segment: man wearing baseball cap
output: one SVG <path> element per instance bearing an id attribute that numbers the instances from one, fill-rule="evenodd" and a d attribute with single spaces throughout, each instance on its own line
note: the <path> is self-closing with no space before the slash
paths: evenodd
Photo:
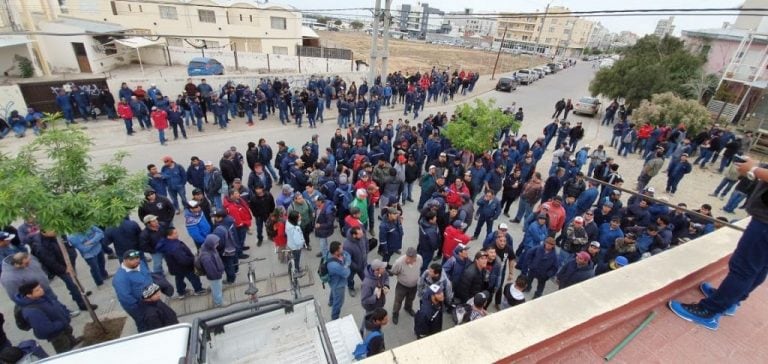
<path id="1" fill-rule="evenodd" d="M 118 301 L 123 308 L 134 320 L 136 324 L 138 332 L 148 331 L 143 322 L 140 308 L 140 304 L 143 299 L 143 290 L 153 282 L 150 270 L 146 263 L 142 259 L 143 254 L 138 250 L 131 250 L 125 252 L 122 257 L 123 261 L 112 279 L 112 285 L 115 291 Z"/>
<path id="2" fill-rule="evenodd" d="M 594 276 L 594 265 L 591 260 L 590 254 L 584 251 L 575 254 L 575 258 L 567 262 L 561 267 L 556 276 L 559 285 L 559 289 L 563 289 L 586 280 Z"/>
<path id="3" fill-rule="evenodd" d="M 12 240 L 17 236 L 4 231 L 0 231 L 0 262 L 6 258 L 6 257 L 11 256 L 21 251 L 19 248 L 12 244 Z"/>

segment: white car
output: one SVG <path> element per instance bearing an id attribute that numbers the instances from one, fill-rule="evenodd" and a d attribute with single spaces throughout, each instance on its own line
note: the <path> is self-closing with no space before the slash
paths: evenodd
<path id="1" fill-rule="evenodd" d="M 541 67 L 537 67 L 532 70 L 536 71 L 539 75 L 539 78 L 544 78 L 546 74 L 545 70 Z"/>
<path id="2" fill-rule="evenodd" d="M 534 82 L 537 78 L 536 73 L 533 71 L 529 69 L 521 69 L 516 72 L 516 77 L 519 83 L 522 84 L 528 85 Z"/>

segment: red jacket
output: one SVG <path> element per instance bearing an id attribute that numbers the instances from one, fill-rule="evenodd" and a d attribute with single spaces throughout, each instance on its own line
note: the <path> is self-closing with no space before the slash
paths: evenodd
<path id="1" fill-rule="evenodd" d="M 460 207 L 463 203 L 462 195 L 470 196 L 469 190 L 466 184 L 463 184 L 461 188 L 457 190 L 456 183 L 452 183 L 450 187 L 449 191 L 446 197 L 446 202 L 449 206 L 454 207 Z"/>
<path id="2" fill-rule="evenodd" d="M 565 217 L 566 213 L 561 203 L 558 207 L 555 207 L 551 200 L 540 205 L 539 212 L 543 210 L 541 209 L 547 208 L 546 212 L 549 218 L 549 226 L 548 226 L 551 231 L 561 231 L 564 226 L 565 222 Z"/>
<path id="3" fill-rule="evenodd" d="M 369 204 L 376 204 L 380 197 L 380 192 L 378 187 L 376 183 L 369 177 L 368 183 L 362 180 L 358 180 L 354 185 L 354 190 L 361 189 L 365 189 L 368 193 L 368 198 Z M 374 191 L 373 191 L 368 187 L 373 187 Z"/>
<path id="4" fill-rule="evenodd" d="M 644 124 L 646 125 L 641 126 L 638 131 L 638 139 L 648 139 L 655 128 L 653 126 L 649 124 Z"/>
<path id="5" fill-rule="evenodd" d="M 168 129 L 168 124 L 167 113 L 163 110 L 158 109 L 151 113 L 151 117 L 154 127 L 159 130 Z"/>
<path id="6" fill-rule="evenodd" d="M 240 198 L 236 201 L 232 201 L 228 198 L 223 198 L 223 206 L 227 211 L 229 215 L 233 217 L 236 227 L 251 227 L 252 217 L 248 203 L 242 198 Z"/>
<path id="7" fill-rule="evenodd" d="M 454 249 L 458 246 L 459 243 L 466 245 L 468 245 L 470 241 L 470 237 L 465 234 L 462 230 L 451 225 L 450 225 L 445 228 L 443 244 L 443 248 L 442 252 L 445 259 L 449 259 L 453 254 Z"/>
<path id="8" fill-rule="evenodd" d="M 131 119 L 133 118 L 133 114 L 131 106 L 127 103 L 119 103 L 117 107 L 117 112 L 120 118 L 125 119 Z"/>

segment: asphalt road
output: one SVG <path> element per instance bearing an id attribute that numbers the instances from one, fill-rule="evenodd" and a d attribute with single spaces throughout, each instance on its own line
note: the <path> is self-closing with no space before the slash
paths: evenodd
<path id="1" fill-rule="evenodd" d="M 231 128 L 226 131 L 212 130 L 202 134 L 188 130 L 189 140 L 170 141 L 169 146 L 160 146 L 155 132 L 140 132 L 134 137 L 125 137 L 122 122 L 105 121 L 86 125 L 94 139 L 93 158 L 96 163 L 106 161 L 118 148 L 131 154 L 125 161 L 125 166 L 132 170 L 143 171 L 148 163 L 158 164 L 163 155 L 171 155 L 185 166 L 193 155 L 216 162 L 231 145 L 244 153 L 247 143 L 263 137 L 272 145 L 279 140 L 284 140 L 290 146 L 299 147 L 315 133 L 319 134 L 322 148 L 327 146 L 336 127 L 335 110 L 326 112 L 326 122 L 317 129 L 301 128 L 294 126 L 281 126 L 275 115 L 251 128 L 243 125 L 242 118 L 235 119 Z M 590 65 L 579 63 L 577 66 L 561 71 L 511 93 L 488 91 L 496 83 L 483 76 L 471 98 L 495 99 L 500 107 L 513 105 L 524 108 L 525 118 L 520 134 L 529 134 L 529 141 L 541 136 L 543 127 L 549 122 L 556 101 L 563 97 L 577 99 L 588 94 L 587 87 L 594 73 Z M 95 288 L 83 260 L 79 259 L 78 270 L 81 281 L 94 292 L 91 300 L 100 306 L 97 312 L 102 317 L 123 315 L 109 282 L 99 289 Z M 248 252 L 253 257 L 261 257 L 266 259 L 257 263 L 257 277 L 285 273 L 286 266 L 277 261 L 270 241 L 257 248 L 255 235 L 248 235 L 246 243 L 253 248 Z M 401 313 L 399 325 L 389 324 L 384 330 L 387 346 L 394 347 L 414 340 L 413 322 L 409 315 Z M 582 120 L 586 131 L 585 142 L 595 144 L 609 140 L 610 129 L 599 127 L 599 119 L 572 115 L 571 121 Z M 414 204 L 406 204 L 404 215 L 404 249 L 417 244 L 417 212 Z M 5 329 L 13 343 L 32 337 L 31 333 L 18 331 L 12 322 L 12 306 L 5 295 L 0 295 L 0 302 L 6 321 Z M 302 289 L 302 295 L 312 294 L 319 299 L 326 319 L 330 319 L 330 309 L 326 306 L 329 290 L 323 290 L 318 282 L 313 286 Z M 359 323 L 363 313 L 359 295 L 354 298 L 347 296 L 341 315 L 353 314 Z M 302 264 L 308 264 L 310 272 L 314 274 L 319 260 L 314 251 L 303 253 Z M 75 306 L 60 281 L 52 284 L 62 301 L 69 307 Z M 427 104 L 423 116 L 440 111 L 452 112 L 455 106 Z M 397 111 L 382 111 L 382 120 L 402 118 L 402 109 L 399 104 Z M 72 321 L 77 334 L 88 320 L 87 314 L 83 314 Z M 515 245 L 521 241 L 522 235 L 519 225 L 509 224 Z M 547 170 L 551 156 L 547 152 L 539 165 L 539 170 Z M 124 335 L 136 333 L 132 321 L 128 320 Z M 391 279 L 393 290 L 388 296 L 387 310 L 392 307 L 395 279 Z M 113 272 L 117 267 L 117 261 L 108 261 L 108 271 Z M 184 229 L 180 229 L 182 240 L 192 243 Z M 238 281 L 245 282 L 245 269 L 241 269 Z M 476 241 L 471 244 L 473 255 L 480 243 Z M 183 227 L 183 218 L 176 216 L 176 224 Z M 183 316 L 182 321 L 191 321 L 196 315 Z M 629 163 L 640 166 L 635 156 Z M 449 326 L 450 318 L 445 316 L 445 329 Z M 625 171 L 633 177 L 637 175 L 637 171 Z M 338 230 L 332 239 L 341 239 Z M 497 224 L 508 220 L 502 215 Z M 275 186 L 272 191 L 276 195 L 280 186 Z M 374 259 L 377 254 L 371 253 L 368 260 Z M 288 293 L 276 295 L 288 299 Z M 46 343 L 44 347 L 52 353 L 50 346 Z M 546 292 L 554 290 L 551 283 Z M 516 211 L 517 207 L 515 203 L 510 211 Z M 707 183 L 714 187 L 717 181 Z M 418 186 L 414 192 L 418 196 Z"/>

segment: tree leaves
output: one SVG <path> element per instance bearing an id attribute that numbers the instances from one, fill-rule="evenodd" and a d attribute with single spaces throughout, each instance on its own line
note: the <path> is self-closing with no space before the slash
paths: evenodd
<path id="1" fill-rule="evenodd" d="M 711 120 L 711 115 L 708 110 L 697 101 L 690 99 L 683 99 L 670 92 L 659 94 L 652 95 L 652 101 L 643 100 L 638 108 L 633 111 L 634 121 L 647 122 L 653 125 L 659 125 L 666 124 L 675 127 L 681 124 L 685 125 L 689 135 L 694 135 L 705 128 Z"/>
<path id="2" fill-rule="evenodd" d="M 146 177 L 140 173 L 130 173 L 121 163 L 127 154 L 118 151 L 112 160 L 99 166 L 92 166 L 89 153 L 92 142 L 82 129 L 69 127 L 65 128 L 51 127 L 29 144 L 15 157 L 0 153 L 0 172 L 4 177 L 0 182 L 0 224 L 5 224 L 34 215 L 43 229 L 51 229 L 64 234 L 84 231 L 94 225 L 105 226 L 116 225 L 140 204 Z M 48 115 L 49 125 L 55 125 L 56 114 Z"/>
<path id="3" fill-rule="evenodd" d="M 702 56 L 692 54 L 685 49 L 682 41 L 675 37 L 668 36 L 661 39 L 651 34 L 639 40 L 636 45 L 626 49 L 623 54 L 623 59 L 616 61 L 612 67 L 600 70 L 590 84 L 589 89 L 592 96 L 603 95 L 610 98 L 624 98 L 629 105 L 638 106 L 643 99 L 650 99 L 652 94 L 670 92 L 687 97 L 696 97 L 686 85 L 699 71 L 705 60 Z"/>
<path id="4" fill-rule="evenodd" d="M 515 132 L 520 129 L 520 122 L 514 121 L 514 115 L 505 113 L 495 106 L 495 99 L 490 99 L 487 103 L 480 99 L 475 99 L 475 106 L 465 103 L 457 106 L 455 110 L 456 120 L 448 123 L 442 134 L 451 141 L 453 146 L 461 150 L 468 150 L 478 155 L 487 150 L 495 149 L 498 144 L 497 135 L 502 129 L 508 127 Z"/>

